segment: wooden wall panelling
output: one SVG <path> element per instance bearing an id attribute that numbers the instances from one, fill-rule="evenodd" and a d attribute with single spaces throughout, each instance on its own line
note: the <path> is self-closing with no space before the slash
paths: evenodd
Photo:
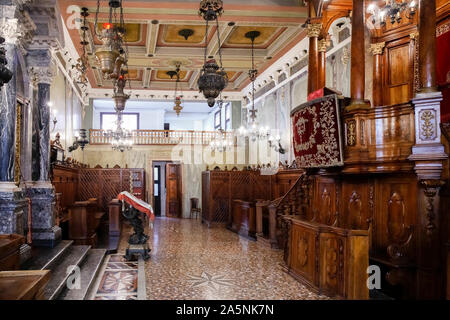
<path id="1" fill-rule="evenodd" d="M 314 219 L 316 221 L 328 225 L 332 225 L 338 222 L 335 220 L 343 218 L 336 215 L 338 212 L 336 204 L 337 198 L 337 184 L 333 178 L 317 176 L 315 180 L 314 204 L 312 207 Z"/>
<path id="2" fill-rule="evenodd" d="M 381 268 L 383 277 L 382 287 L 385 292 L 398 298 L 412 298 L 416 296 L 415 290 L 416 284 L 415 272 L 417 264 L 417 257 L 416 252 L 418 239 L 417 235 L 420 231 L 418 227 L 417 214 L 417 202 L 418 194 L 416 177 L 412 173 L 411 175 L 382 177 L 375 179 L 375 215 L 374 219 L 371 257 L 375 264 Z"/>
<path id="3" fill-rule="evenodd" d="M 414 83 L 414 73 L 410 73 L 414 68 L 414 55 L 411 56 L 410 49 L 410 36 L 387 43 L 386 46 L 384 56 L 384 64 L 385 68 L 383 68 L 384 76 L 384 85 L 385 99 L 384 104 L 389 105 L 402 103 L 406 103 L 412 98 L 411 89 Z"/>
<path id="4" fill-rule="evenodd" d="M 358 230 L 369 230 L 369 221 L 371 218 L 371 201 L 373 202 L 373 191 L 370 195 L 369 188 L 373 188 L 373 187 L 368 178 L 363 178 L 357 179 L 347 179 L 342 182 L 342 193 L 340 213 L 340 222 L 339 226 L 344 228 Z M 372 196 L 372 199 L 369 198 Z"/>

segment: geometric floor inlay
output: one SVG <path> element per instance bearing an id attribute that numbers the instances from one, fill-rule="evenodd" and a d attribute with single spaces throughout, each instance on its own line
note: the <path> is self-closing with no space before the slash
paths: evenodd
<path id="1" fill-rule="evenodd" d="M 229 278 L 225 275 L 220 274 L 212 275 L 207 272 L 202 272 L 201 276 L 188 275 L 187 281 L 191 283 L 191 287 L 200 287 L 205 286 L 218 291 L 221 287 L 227 287 L 234 286 L 234 280 Z"/>

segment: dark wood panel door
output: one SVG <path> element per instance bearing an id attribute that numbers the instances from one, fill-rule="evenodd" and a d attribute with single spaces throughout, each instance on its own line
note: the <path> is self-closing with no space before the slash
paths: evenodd
<path id="1" fill-rule="evenodd" d="M 166 166 L 166 216 L 171 217 L 181 217 L 182 198 L 181 181 L 181 165 L 179 164 L 168 163 Z"/>

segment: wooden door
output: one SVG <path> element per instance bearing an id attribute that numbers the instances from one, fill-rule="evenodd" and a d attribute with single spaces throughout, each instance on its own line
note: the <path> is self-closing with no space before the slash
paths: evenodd
<path id="1" fill-rule="evenodd" d="M 181 165 L 179 164 L 168 163 L 166 166 L 166 216 L 171 217 L 181 217 L 182 198 L 181 183 Z"/>

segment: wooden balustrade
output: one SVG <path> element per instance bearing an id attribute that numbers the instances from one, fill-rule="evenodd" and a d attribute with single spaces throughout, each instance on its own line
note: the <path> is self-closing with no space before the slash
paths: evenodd
<path id="1" fill-rule="evenodd" d="M 177 144 L 186 145 L 209 145 L 210 143 L 217 135 L 217 131 L 189 131 L 167 130 L 133 130 L 133 143 L 136 145 L 179 145 Z M 105 137 L 104 130 L 98 129 L 90 129 L 90 145 L 105 145 L 111 143 L 111 138 Z M 225 132 L 225 138 L 232 138 L 232 132 Z"/>

